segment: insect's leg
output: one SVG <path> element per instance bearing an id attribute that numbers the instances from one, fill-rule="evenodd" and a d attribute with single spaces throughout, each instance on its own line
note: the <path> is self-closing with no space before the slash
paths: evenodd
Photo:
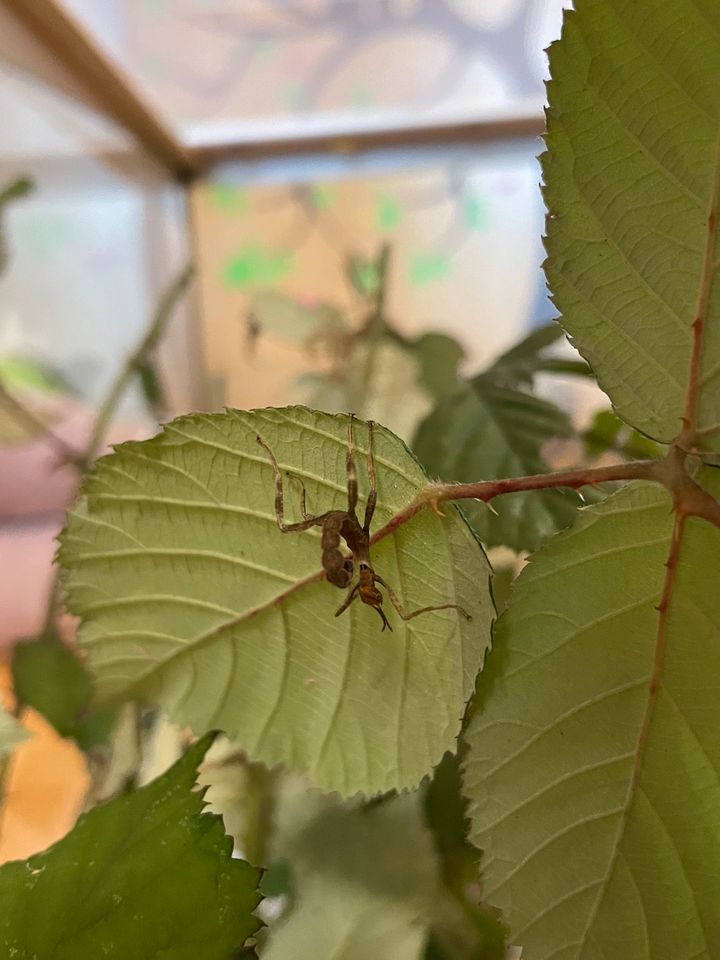
<path id="1" fill-rule="evenodd" d="M 387 592 L 390 600 L 395 609 L 398 614 L 404 621 L 408 621 L 421 614 L 433 611 L 445 609 L 456 609 L 467 621 L 472 618 L 463 608 L 456 604 L 448 604 L 434 605 L 423 607 L 409 613 L 404 610 L 398 597 L 386 581 L 375 573 L 375 580 L 383 586 Z"/>
<path id="2" fill-rule="evenodd" d="M 359 586 L 359 582 L 351 588 L 342 604 L 335 612 L 335 617 L 340 616 L 350 605 L 358 594 Z"/>
<path id="3" fill-rule="evenodd" d="M 368 484 L 369 488 L 365 512 L 364 526 L 363 528 L 366 535 L 368 535 L 377 500 L 376 476 L 373 449 L 373 431 L 374 425 L 373 421 L 368 421 L 368 451 L 367 462 Z"/>
<path id="4" fill-rule="evenodd" d="M 300 512 L 304 520 L 310 519 L 311 515 L 307 513 L 306 506 L 306 492 L 303 480 L 298 476 L 289 472 L 286 475 L 300 485 Z"/>
<path id="5" fill-rule="evenodd" d="M 348 513 L 353 516 L 357 505 L 358 493 L 357 476 L 353 453 L 353 423 L 354 415 L 349 413 L 348 420 L 347 455 L 346 460 L 348 499 Z"/>
<path id="6" fill-rule="evenodd" d="M 320 525 L 326 514 L 315 517 L 305 514 L 304 484 L 301 503 L 304 520 L 296 523 L 286 523 L 284 517 L 284 502 L 282 473 L 273 452 L 261 437 L 257 434 L 256 438 L 258 443 L 268 455 L 272 464 L 275 475 L 275 513 L 278 526 L 282 532 L 300 532 L 306 530 L 315 525 Z"/>

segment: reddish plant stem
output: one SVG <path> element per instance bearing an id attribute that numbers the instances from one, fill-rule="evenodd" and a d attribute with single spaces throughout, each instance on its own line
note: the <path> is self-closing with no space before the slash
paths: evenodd
<path id="1" fill-rule="evenodd" d="M 439 503 L 449 500 L 474 499 L 487 503 L 497 496 L 510 493 L 565 487 L 574 489 L 604 482 L 639 479 L 654 480 L 665 484 L 664 474 L 659 468 L 665 461 L 644 460 L 596 468 L 587 468 L 511 478 L 467 483 L 451 483 L 430 485 L 372 536 L 371 543 L 377 542 L 388 536 L 427 505 L 440 514 Z"/>
<path id="2" fill-rule="evenodd" d="M 717 229 L 718 204 L 720 196 L 720 134 L 716 148 L 715 165 L 709 199 L 704 252 L 694 319 L 692 326 L 692 347 L 689 367 L 685 409 L 683 419 L 683 429 L 677 442 L 686 450 L 692 449 L 696 440 L 696 436 L 700 381 L 699 376 L 701 362 L 705 322 L 707 314 L 714 269 L 714 251 Z"/>

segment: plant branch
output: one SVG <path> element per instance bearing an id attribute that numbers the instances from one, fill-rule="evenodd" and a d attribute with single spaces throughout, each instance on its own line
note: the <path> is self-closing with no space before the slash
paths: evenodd
<path id="1" fill-rule="evenodd" d="M 467 483 L 438 483 L 429 485 L 412 501 L 371 538 L 371 543 L 375 543 L 392 533 L 427 505 L 440 514 L 439 504 L 450 500 L 473 499 L 488 503 L 497 496 L 505 494 L 562 487 L 577 489 L 583 486 L 615 481 L 642 479 L 665 483 L 665 477 L 657 467 L 665 461 L 642 460 L 596 468 L 584 468 L 511 478 Z"/>
<path id="2" fill-rule="evenodd" d="M 692 346 L 688 377 L 688 382 L 682 432 L 677 442 L 687 449 L 694 447 L 696 435 L 700 380 L 699 379 L 705 324 L 707 317 L 713 274 L 714 247 L 717 238 L 718 216 L 718 205 L 720 198 L 720 134 L 718 134 L 715 158 L 715 167 L 711 186 L 706 225 L 705 245 L 695 315 L 692 327 Z"/>
<path id="3" fill-rule="evenodd" d="M 102 446 L 106 431 L 114 415 L 120 399 L 130 383 L 159 342 L 179 300 L 189 284 L 194 273 L 193 265 L 188 265 L 165 293 L 158 306 L 145 333 L 118 373 L 98 411 L 90 437 L 85 448 L 84 455 L 88 464 L 92 462 Z"/>
<path id="4" fill-rule="evenodd" d="M 124 392 L 157 345 L 180 299 L 194 275 L 194 267 L 188 264 L 162 297 L 144 333 L 113 381 L 98 411 L 88 440 L 84 448 L 79 454 L 74 451 L 75 461 L 82 473 L 86 472 L 102 447 L 106 432 Z M 49 593 L 41 636 L 55 638 L 54 625 L 59 607 L 60 573 L 56 567 Z"/>
<path id="5" fill-rule="evenodd" d="M 42 439 L 55 449 L 59 459 L 63 463 L 67 462 L 76 466 L 80 465 L 82 461 L 82 456 L 78 451 L 68 444 L 50 428 L 42 420 L 11 393 L 0 380 L 0 402 L 17 422 L 26 427 L 34 434 L 39 434 Z"/>

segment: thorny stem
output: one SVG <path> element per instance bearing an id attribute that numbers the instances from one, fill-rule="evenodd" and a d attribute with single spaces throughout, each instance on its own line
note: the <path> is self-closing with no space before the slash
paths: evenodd
<path id="1" fill-rule="evenodd" d="M 105 433 L 125 390 L 159 342 L 180 298 L 184 293 L 192 278 L 194 271 L 193 265 L 188 265 L 165 293 L 158 306 L 145 333 L 118 373 L 98 411 L 91 434 L 86 446 L 84 455 L 88 463 L 92 462 L 102 445 Z"/>
<path id="2" fill-rule="evenodd" d="M 705 246 L 694 320 L 692 326 L 692 335 L 693 339 L 688 376 L 688 382 L 682 432 L 676 443 L 687 450 L 692 449 L 697 437 L 697 426 L 700 380 L 700 369 L 705 326 L 714 271 L 714 252 L 718 223 L 718 205 L 720 198 L 720 134 L 719 132 L 716 146 L 715 167 L 710 193 L 706 226 Z"/>
<path id="3" fill-rule="evenodd" d="M 194 267 L 188 264 L 164 294 L 140 340 L 117 374 L 99 408 L 88 440 L 83 450 L 79 452 L 73 451 L 75 463 L 84 475 L 102 447 L 106 432 L 124 392 L 157 345 L 180 299 L 193 277 Z M 54 626 L 60 603 L 60 573 L 56 567 L 49 592 L 41 635 L 47 638 L 55 638 Z"/>
<path id="4" fill-rule="evenodd" d="M 657 461 L 643 460 L 597 468 L 586 468 L 496 480 L 480 481 L 472 483 L 438 483 L 429 485 L 406 507 L 397 514 L 370 539 L 373 544 L 392 533 L 427 505 L 440 514 L 439 504 L 448 500 L 473 499 L 488 503 L 497 496 L 517 492 L 565 487 L 577 489 L 583 486 L 612 481 L 638 479 L 652 479 Z"/>

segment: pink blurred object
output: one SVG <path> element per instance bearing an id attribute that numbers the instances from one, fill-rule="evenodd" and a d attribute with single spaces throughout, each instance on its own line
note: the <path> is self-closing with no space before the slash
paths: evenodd
<path id="1" fill-rule="evenodd" d="M 78 470 L 72 466 L 58 466 L 58 450 L 41 437 L 29 441 L 0 448 L 0 611 L 0 648 L 9 646 L 19 638 L 35 635 L 42 627 L 47 596 L 52 579 L 52 561 L 56 546 L 55 540 L 62 526 L 65 511 L 73 501 L 79 482 Z M 94 412 L 73 402 L 65 401 L 66 409 L 52 427 L 54 433 L 73 449 L 81 451 L 89 438 L 95 416 Z M 155 431 L 147 424 L 120 421 L 110 429 L 108 445 L 132 439 L 144 439 Z"/>

